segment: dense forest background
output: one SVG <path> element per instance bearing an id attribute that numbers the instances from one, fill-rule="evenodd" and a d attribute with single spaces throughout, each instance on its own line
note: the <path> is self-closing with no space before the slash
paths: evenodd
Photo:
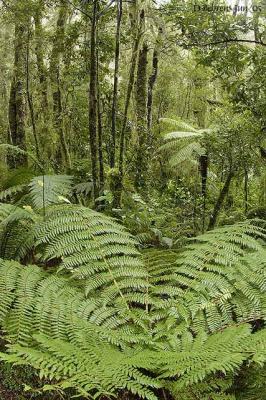
<path id="1" fill-rule="evenodd" d="M 266 5 L 260 0 L 214 3 L 185 1 L 121 0 L 0 0 L 0 251 L 1 263 L 0 323 L 3 334 L 2 360 L 24 365 L 12 368 L 8 363 L 0 363 L 0 397 L 4 399 L 45 398 L 63 398 L 77 392 L 82 396 L 117 396 L 122 399 L 141 397 L 149 399 L 263 400 L 266 396 L 263 348 L 264 339 L 246 339 L 248 333 L 264 335 L 265 295 L 265 247 L 263 243 L 266 214 Z M 205 335 L 226 332 L 221 339 L 226 346 L 209 351 L 216 367 L 207 371 L 210 358 L 206 363 L 184 357 L 179 364 L 188 363 L 187 369 L 174 373 L 177 360 L 170 367 L 166 359 L 157 365 L 153 356 L 145 352 L 156 348 L 158 361 L 163 351 L 181 351 L 174 335 L 181 336 L 181 349 L 185 351 L 199 334 L 207 355 L 208 339 L 219 342 L 220 338 L 202 339 L 203 319 Z M 84 375 L 82 359 L 75 359 L 69 348 L 63 347 L 60 362 L 54 352 L 61 339 L 83 349 L 75 334 L 84 330 L 84 318 L 98 328 L 90 326 L 87 333 L 95 347 L 95 354 L 86 361 L 88 367 L 94 361 L 95 376 Z M 73 310 L 69 295 L 75 289 L 80 302 L 83 283 L 88 304 L 81 321 L 75 321 L 71 333 L 67 330 Z M 135 360 L 128 371 L 120 354 L 128 354 L 128 347 L 144 350 L 145 360 Z M 121 376 L 114 378 L 115 362 L 135 383 L 125 384 Z M 27 336 L 38 326 L 39 334 L 47 334 L 46 339 Z M 31 278 L 26 277 L 24 265 L 36 264 L 39 272 L 30 266 Z M 66 353 L 80 372 L 74 374 L 67 361 Z M 68 284 L 60 301 L 52 296 Z M 189 372 L 198 361 L 200 372 L 190 376 Z M 104 361 L 95 361 L 97 350 L 105 356 Z M 64 322 L 58 311 L 65 301 Z M 173 383 L 177 374 L 186 387 Z M 41 393 L 40 384 L 44 384 L 49 395 Z M 6 342 L 12 345 L 8 354 L 4 353 Z M 62 326 L 49 330 L 56 320 Z M 108 349 L 106 343 L 116 346 L 121 350 Z M 215 360 L 223 351 L 226 360 Z M 47 309 L 38 315 L 42 302 Z M 44 351 L 39 362 L 36 354 Z M 34 285 L 26 290 L 25 282 Z M 77 281 L 68 276 L 74 272 Z M 252 361 L 244 353 L 254 355 Z M 39 378 L 34 369 L 42 371 Z M 29 393 L 23 393 L 23 383 Z"/>

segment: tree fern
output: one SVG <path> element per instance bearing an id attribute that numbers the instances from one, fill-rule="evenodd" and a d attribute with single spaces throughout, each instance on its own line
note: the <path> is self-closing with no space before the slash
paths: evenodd
<path id="1" fill-rule="evenodd" d="M 17 171 L 6 181 L 5 185 L 7 186 L 0 194 L 0 201 L 10 199 L 18 205 L 29 205 L 35 209 L 41 209 L 50 205 L 55 204 L 70 203 L 67 197 L 72 194 L 72 189 L 73 177 L 66 175 L 49 175 L 33 176 L 33 173 L 29 170 L 21 170 Z"/>
<path id="2" fill-rule="evenodd" d="M 193 239 L 194 243 L 187 246 L 183 252 L 166 251 L 147 251 L 144 257 L 151 277 L 149 282 L 153 285 L 150 291 L 155 297 L 154 299 L 156 307 L 154 313 L 156 319 L 158 307 L 162 309 L 160 317 L 163 321 L 168 320 L 173 329 L 184 320 L 184 324 L 195 331 L 202 329 L 209 331 L 214 331 L 234 322 L 264 318 L 265 314 L 265 287 L 266 281 L 265 270 L 265 248 L 253 236 L 265 238 L 265 231 L 249 221 L 241 224 L 221 228 Z"/>
<path id="3" fill-rule="evenodd" d="M 4 260 L 0 261 L 0 325 L 10 345 L 7 353 L 1 355 L 1 359 L 14 363 L 28 364 L 40 371 L 40 376 L 52 380 L 51 388 L 74 388 L 82 396 L 116 395 L 121 389 L 127 390 L 143 398 L 155 400 L 161 388 L 168 390 L 175 398 L 188 400 L 193 392 L 204 399 L 234 400 L 234 380 L 243 365 L 263 365 L 266 357 L 265 346 L 266 333 L 264 329 L 254 333 L 250 322 L 264 319 L 266 309 L 265 248 L 262 244 L 266 233 L 257 221 L 247 221 L 236 225 L 219 228 L 191 240 L 190 244 L 183 250 L 145 251 L 143 258 L 137 249 L 137 242 L 119 223 L 109 217 L 84 207 L 72 205 L 47 206 L 45 216 L 34 213 L 26 224 L 32 238 L 30 250 L 39 266 L 23 266 L 13 261 Z M 0 208 L 2 222 L 7 219 L 19 221 L 24 211 L 32 213 L 32 209 L 23 209 L 5 205 Z"/>
<path id="4" fill-rule="evenodd" d="M 41 176 L 35 177 L 29 182 L 29 190 L 30 196 L 32 200 L 33 206 L 38 209 L 48 206 L 52 204 L 58 204 L 66 202 L 70 202 L 66 197 L 70 194 L 72 183 L 72 177 L 67 175 L 45 175 Z"/>
<path id="5" fill-rule="evenodd" d="M 22 208 L 13 205 L 0 203 L 0 256 L 4 258 L 21 260 L 33 246 L 34 240 L 32 229 L 33 225 L 38 219 L 38 217 L 31 208 L 26 206 Z"/>
<path id="6" fill-rule="evenodd" d="M 70 194 L 71 190 L 72 180 L 70 176 L 53 175 L 49 176 L 44 175 L 32 178 L 28 184 L 23 184 L 12 186 L 0 193 L 0 198 L 5 200 L 9 197 L 12 197 L 18 193 L 21 195 L 16 200 L 16 205 L 6 204 L 0 204 L 0 256 L 6 258 L 21 259 L 33 248 L 33 233 L 32 229 L 33 225 L 45 212 L 45 208 L 52 204 L 69 203 L 69 201 L 65 196 Z M 27 170 L 21 170 L 18 174 L 13 176 L 11 179 L 26 180 L 33 175 Z"/>
<path id="7" fill-rule="evenodd" d="M 203 147 L 198 139 L 202 138 L 205 135 L 210 132 L 210 129 L 197 129 L 180 120 L 175 121 L 171 119 L 162 119 L 167 128 L 168 127 L 167 133 L 164 134 L 163 139 L 165 143 L 159 148 L 159 152 L 170 155 L 169 162 L 170 166 L 174 167 L 182 163 L 187 161 L 192 162 L 198 158 L 206 153 L 205 147 Z M 168 131 L 172 127 L 178 129 L 178 131 Z"/>
<path id="8" fill-rule="evenodd" d="M 37 248 L 43 252 L 42 260 L 46 261 L 54 259 L 61 259 L 59 267 L 71 271 L 74 277 L 86 279 L 86 287 L 85 291 L 87 296 L 93 296 L 97 291 L 97 297 L 106 302 L 113 302 L 117 295 L 121 301 L 126 302 L 128 291 L 130 291 L 130 301 L 134 300 L 138 302 L 137 291 L 142 292 L 147 286 L 145 270 L 139 256 L 139 252 L 136 247 L 137 243 L 133 236 L 127 233 L 120 224 L 111 218 L 84 207 L 76 206 L 65 206 L 48 210 L 45 220 L 36 227 L 35 233 Z"/>

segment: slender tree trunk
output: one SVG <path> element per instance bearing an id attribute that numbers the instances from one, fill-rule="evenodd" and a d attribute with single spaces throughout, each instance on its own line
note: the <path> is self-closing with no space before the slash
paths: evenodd
<path id="1" fill-rule="evenodd" d="M 147 110 L 147 128 L 150 135 L 151 130 L 152 120 L 152 113 L 153 93 L 153 88 L 156 81 L 158 70 L 158 52 L 156 48 L 155 48 L 153 53 L 152 64 L 152 73 L 149 78 L 148 85 L 148 91 Z"/>
<path id="2" fill-rule="evenodd" d="M 26 73 L 26 57 L 27 29 L 26 25 L 22 24 L 16 19 L 15 26 L 15 47 L 14 68 L 9 101 L 9 116 L 10 138 L 9 136 L 10 143 L 21 148 L 26 151 L 25 115 L 25 101 L 26 83 L 25 79 Z M 14 154 L 7 156 L 7 160 L 9 167 L 14 168 L 27 165 L 27 156 L 23 154 Z"/>
<path id="3" fill-rule="evenodd" d="M 187 109 L 186 118 L 188 119 L 190 115 L 191 109 L 191 97 L 192 87 L 192 83 L 190 83 L 188 92 L 187 103 Z"/>
<path id="4" fill-rule="evenodd" d="M 202 232 L 206 231 L 205 230 L 206 209 L 206 205 L 207 187 L 208 167 L 208 156 L 206 155 L 201 155 L 199 161 L 199 166 L 201 178 L 201 186 L 203 202 L 202 217 Z"/>
<path id="5" fill-rule="evenodd" d="M 162 29 L 160 26 L 157 39 L 153 53 L 152 62 L 152 72 L 148 80 L 148 87 L 147 108 L 147 128 L 150 141 L 151 143 L 151 137 L 152 117 L 153 94 L 154 85 L 155 85 L 158 73 L 158 68 L 159 54 L 162 31 Z"/>
<path id="6" fill-rule="evenodd" d="M 191 83 L 189 82 L 186 89 L 186 93 L 185 97 L 184 106 L 182 112 L 181 118 L 183 118 L 185 114 L 186 110 L 189 97 L 189 94 L 191 90 Z"/>
<path id="7" fill-rule="evenodd" d="M 16 107 L 16 85 L 15 72 L 13 72 L 13 76 L 10 89 L 9 102 L 8 111 L 9 129 L 9 133 L 8 140 L 9 138 L 9 143 L 12 144 L 15 140 L 17 129 Z M 12 155 L 8 155 L 7 162 L 8 160 L 9 167 L 13 167 L 14 168 L 15 166 L 14 161 L 15 163 L 14 156 Z"/>
<path id="8" fill-rule="evenodd" d="M 131 59 L 129 75 L 127 90 L 126 95 L 124 113 L 120 137 L 119 152 L 119 158 L 118 173 L 113 178 L 113 182 L 111 185 L 113 189 L 112 191 L 114 196 L 113 205 L 114 208 L 119 208 L 121 205 L 121 198 L 123 185 L 124 171 L 124 164 L 125 142 L 125 135 L 128 116 L 128 111 L 132 92 L 134 83 L 135 71 L 136 67 L 138 50 L 141 37 L 143 33 L 143 29 L 145 20 L 144 10 L 141 10 L 138 20 L 135 25 L 135 35 L 132 52 Z"/>
<path id="9" fill-rule="evenodd" d="M 91 23 L 91 30 L 90 53 L 90 73 L 89 96 L 89 139 L 90 143 L 91 163 L 92 174 L 93 184 L 93 188 L 94 200 L 99 197 L 99 168 L 98 163 L 97 130 L 97 68 L 96 38 L 97 24 L 97 20 L 98 0 L 93 0 L 93 13 Z"/>
<path id="10" fill-rule="evenodd" d="M 37 158 L 39 161 L 40 159 L 40 154 L 39 145 L 36 127 L 35 115 L 33 102 L 32 97 L 30 90 L 30 75 L 29 64 L 30 48 L 29 50 L 30 44 L 30 28 L 28 28 L 27 50 L 26 53 L 26 86 L 27 100 L 29 109 L 32 128 L 34 141 L 35 143 L 35 147 Z"/>
<path id="11" fill-rule="evenodd" d="M 222 206 L 225 198 L 228 193 L 231 181 L 234 175 L 233 171 L 230 171 L 225 182 L 223 187 L 219 195 L 217 200 L 210 218 L 208 229 L 209 230 L 213 229 L 215 225 Z"/>
<path id="12" fill-rule="evenodd" d="M 147 163 L 148 159 L 147 142 L 148 135 L 147 134 L 147 69 L 148 47 L 145 42 L 139 52 L 137 73 L 136 86 L 136 118 L 137 126 L 138 144 L 136 162 L 135 187 L 138 188 L 145 186 L 145 171 L 147 171 Z"/>
<path id="13" fill-rule="evenodd" d="M 105 183 L 104 174 L 104 168 L 103 153 L 103 149 L 102 126 L 102 116 L 101 109 L 100 96 L 98 93 L 97 98 L 98 96 L 98 107 L 97 111 L 98 115 L 97 114 L 98 120 L 98 145 L 99 165 L 99 188 L 101 192 L 104 190 L 104 181 Z"/>
<path id="14" fill-rule="evenodd" d="M 35 43 L 36 41 L 35 49 L 36 59 L 37 63 L 38 77 L 40 85 L 40 90 L 42 99 L 41 102 L 44 119 L 46 119 L 48 114 L 48 94 L 47 75 L 47 71 L 44 62 L 43 35 L 44 37 L 42 25 L 41 19 L 42 21 L 42 14 L 43 0 L 40 0 L 37 8 L 34 14 L 35 36 Z"/>
<path id="15" fill-rule="evenodd" d="M 100 82 L 99 79 L 99 59 L 98 36 L 99 32 L 98 31 L 98 26 L 97 29 L 96 46 L 97 78 L 97 117 L 98 127 L 97 125 L 98 131 L 98 147 L 99 169 L 99 189 L 100 193 L 102 193 L 104 189 L 104 169 L 103 148 L 103 144 L 102 123 L 101 102 Z"/>
<path id="16" fill-rule="evenodd" d="M 248 171 L 246 167 L 245 166 L 244 173 L 244 198 L 245 210 L 245 214 L 247 214 L 248 210 Z"/>
<path id="17" fill-rule="evenodd" d="M 116 126 L 117 112 L 117 106 L 118 84 L 119 67 L 120 51 L 120 32 L 121 28 L 122 10 L 122 0 L 117 0 L 117 13 L 116 34 L 115 57 L 115 64 L 114 77 L 113 90 L 112 113 L 112 124 L 111 128 L 112 136 L 112 142 L 110 156 L 110 168 L 114 168 L 115 164 L 116 154 L 116 142 L 117 130 Z"/>
<path id="18" fill-rule="evenodd" d="M 254 36 L 254 40 L 258 42 L 261 40 L 259 28 L 259 12 L 253 11 L 252 16 L 253 28 Z M 258 6 L 260 2 L 257 0 L 252 0 L 252 6 Z M 256 43 L 255 45 L 257 45 Z"/>
<path id="19" fill-rule="evenodd" d="M 60 0 L 60 6 L 58 15 L 56 32 L 54 40 L 50 63 L 50 73 L 52 90 L 53 104 L 54 122 L 54 126 L 55 130 L 59 137 L 60 143 L 60 151 L 63 157 L 63 163 L 69 168 L 71 168 L 71 160 L 65 136 L 63 119 L 62 100 L 62 92 L 60 78 L 60 67 L 61 57 L 64 50 L 64 39 L 66 19 L 68 10 L 67 9 L 67 4 L 64 0 Z M 60 153 L 57 153 L 56 157 L 59 164 L 61 164 L 61 158 Z"/>

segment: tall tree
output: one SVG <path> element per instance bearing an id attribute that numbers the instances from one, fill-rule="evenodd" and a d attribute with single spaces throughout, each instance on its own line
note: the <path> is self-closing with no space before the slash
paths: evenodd
<path id="1" fill-rule="evenodd" d="M 10 92 L 9 105 L 9 140 L 12 145 L 18 146 L 22 149 L 26 151 L 25 115 L 26 83 L 26 68 L 27 46 L 27 27 L 24 21 L 20 20 L 19 16 L 16 16 L 15 21 L 14 59 L 13 75 Z M 8 163 L 9 167 L 14 168 L 21 166 L 25 166 L 27 163 L 27 156 L 24 154 L 13 154 L 8 156 Z"/>
<path id="2" fill-rule="evenodd" d="M 97 78 L 97 88 L 96 86 L 97 94 L 97 122 L 98 144 L 98 148 L 99 168 L 99 192 L 102 192 L 104 189 L 104 179 L 105 181 L 104 172 L 104 166 L 103 143 L 103 136 L 102 121 L 101 98 L 100 72 L 99 57 L 99 24 L 97 24 L 96 29 L 97 29 L 96 36 L 96 54 L 97 72 L 96 70 Z M 99 10 L 98 8 L 98 12 L 99 14 Z"/>
<path id="3" fill-rule="evenodd" d="M 138 141 L 136 163 L 135 186 L 138 188 L 143 187 L 145 183 L 145 173 L 147 170 L 148 155 L 147 148 L 147 74 L 148 52 L 148 46 L 145 40 L 139 52 L 136 85 L 135 102 L 136 100 L 136 126 Z"/>
<path id="4" fill-rule="evenodd" d="M 35 29 L 35 50 L 37 65 L 38 77 L 40 86 L 40 90 L 42 99 L 41 101 L 42 109 L 42 113 L 47 121 L 48 109 L 48 98 L 47 75 L 47 70 L 44 61 L 44 43 L 43 41 L 44 35 L 42 23 L 42 17 L 44 4 L 44 0 L 40 0 L 37 4 L 33 14 Z"/>
<path id="5" fill-rule="evenodd" d="M 26 88 L 27 100 L 29 111 L 32 128 L 36 154 L 38 160 L 40 160 L 40 153 L 38 136 L 36 126 L 36 122 L 34 106 L 31 90 L 30 85 L 30 48 L 31 32 L 30 23 L 28 27 L 27 37 L 27 41 L 26 60 Z"/>
<path id="6" fill-rule="evenodd" d="M 93 0 L 93 8 L 91 22 L 90 49 L 90 72 L 89 95 L 89 137 L 90 147 L 91 161 L 91 165 L 93 184 L 93 190 L 94 200 L 99 197 L 99 176 L 98 153 L 98 148 L 97 144 L 98 140 L 97 135 L 97 50 L 96 46 L 97 24 L 97 14 L 99 6 L 99 0 Z"/>
<path id="7" fill-rule="evenodd" d="M 126 90 L 126 94 L 122 124 L 120 135 L 119 151 L 118 174 L 113 176 L 113 185 L 112 183 L 114 199 L 113 202 L 113 206 L 116 208 L 121 206 L 121 198 L 123 186 L 124 170 L 125 143 L 125 137 L 126 129 L 128 118 L 128 112 L 134 83 L 138 52 L 141 39 L 144 32 L 145 12 L 142 7 L 139 11 L 135 1 L 136 12 L 135 14 L 136 16 L 133 22 L 133 28 L 134 36 L 131 57 L 127 88 Z"/>
<path id="8" fill-rule="evenodd" d="M 115 165 L 116 140 L 117 132 L 116 122 L 117 116 L 117 107 L 118 85 L 119 66 L 120 54 L 120 33 L 121 29 L 122 9 L 122 0 L 117 0 L 117 7 L 116 26 L 115 49 L 115 64 L 114 75 L 113 88 L 112 111 L 112 124 L 111 128 L 112 136 L 112 140 L 110 156 L 110 166 L 112 169 Z"/>
<path id="9" fill-rule="evenodd" d="M 231 182 L 233 177 L 234 177 L 234 173 L 231 169 L 228 174 L 224 184 L 220 192 L 217 200 L 214 206 L 214 208 L 211 214 L 210 221 L 209 220 L 208 230 L 210 230 L 214 228 L 216 224 L 218 216 L 220 212 L 225 198 L 228 193 Z"/>
<path id="10" fill-rule="evenodd" d="M 157 77 L 158 73 L 159 54 L 160 54 L 161 43 L 162 31 L 163 33 L 162 27 L 159 27 L 158 32 L 156 43 L 154 47 L 152 58 L 152 71 L 149 77 L 148 82 L 147 108 L 147 128 L 149 137 L 149 141 L 151 141 L 151 137 L 152 117 L 153 95 L 153 92 Z"/>
<path id="11" fill-rule="evenodd" d="M 66 20 L 68 13 L 68 4 L 66 0 L 60 0 L 60 4 L 59 9 L 56 27 L 56 30 L 53 42 L 53 46 L 51 54 L 50 63 L 50 76 L 52 91 L 53 103 L 54 125 L 55 130 L 59 137 L 60 146 L 57 152 L 56 158 L 58 163 L 61 164 L 61 154 L 63 159 L 63 164 L 70 169 L 71 165 L 71 160 L 64 129 L 62 102 L 61 71 L 61 60 L 64 49 L 64 38 L 65 32 Z"/>

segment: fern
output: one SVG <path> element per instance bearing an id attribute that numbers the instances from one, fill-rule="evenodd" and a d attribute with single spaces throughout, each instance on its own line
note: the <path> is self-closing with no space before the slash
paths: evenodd
<path id="1" fill-rule="evenodd" d="M 196 332 L 202 329 L 213 332 L 233 323 L 258 319 L 265 317 L 265 290 L 266 278 L 265 271 L 266 258 L 265 248 L 253 236 L 265 238 L 265 231 L 249 221 L 237 225 L 220 228 L 192 240 L 196 242 L 188 246 L 183 252 L 166 251 L 147 251 L 144 256 L 144 261 L 148 268 L 152 287 L 150 291 L 155 305 L 154 310 L 154 317 L 162 321 L 162 327 L 167 320 L 169 325 L 173 331 L 177 326 L 192 329 Z M 165 337 L 165 332 L 162 332 L 162 341 Z M 162 310 L 158 318 L 158 308 Z M 160 331 L 157 326 L 157 334 L 160 335 Z"/>
<path id="2" fill-rule="evenodd" d="M 159 121 L 162 126 L 163 131 L 168 131 L 173 129 L 181 131 L 190 132 L 196 132 L 196 129 L 192 126 L 180 119 L 174 118 L 176 119 L 168 118 L 160 118 L 160 120 Z"/>
<path id="3" fill-rule="evenodd" d="M 50 388 L 74 388 L 80 396 L 111 396 L 123 389 L 146 399 L 155 400 L 163 387 L 176 398 L 189 400 L 195 392 L 200 399 L 234 400 L 234 380 L 244 365 L 263 365 L 266 359 L 265 345 L 266 333 L 264 329 L 254 333 L 249 322 L 265 319 L 266 303 L 265 248 L 263 244 L 265 232 L 258 221 L 248 221 L 232 226 L 222 227 L 195 238 L 182 250 L 146 251 L 142 257 L 137 248 L 137 241 L 117 222 L 111 218 L 84 207 L 73 205 L 55 205 L 47 207 L 44 218 L 30 208 L 23 209 L 5 204 L 0 207 L 0 226 L 3 232 L 8 225 L 13 229 L 12 223 L 24 223 L 28 231 L 21 236 L 25 238 L 28 233 L 31 238 L 28 250 L 40 266 L 23 266 L 14 261 L 2 260 L 0 264 L 0 325 L 9 343 L 8 352 L 1 355 L 1 359 L 13 363 L 28 364 L 37 369 L 41 376 L 53 381 Z M 13 242 L 9 249 L 16 249 Z M 53 268 L 46 270 L 51 264 Z"/>
<path id="4" fill-rule="evenodd" d="M 38 220 L 38 216 L 33 211 L 30 207 L 19 208 L 19 207 L 13 205 L 0 203 L 0 256 L 4 258 L 20 260 L 24 257 L 33 246 L 34 240 L 32 229 L 34 223 Z"/>
<path id="5" fill-rule="evenodd" d="M 35 233 L 37 248 L 43 251 L 42 260 L 46 261 L 61 258 L 60 269 L 70 270 L 75 278 L 87 279 L 85 291 L 87 296 L 94 296 L 97 291 L 97 297 L 106 303 L 111 302 L 118 296 L 122 302 L 127 302 L 127 294 L 132 287 L 135 291 L 135 301 L 137 301 L 137 291 L 142 292 L 147 286 L 145 270 L 139 256 L 139 252 L 136 247 L 137 241 L 129 234 L 115 220 L 87 208 L 78 206 L 57 207 L 47 211 L 46 220 L 37 226 Z"/>
<path id="6" fill-rule="evenodd" d="M 181 130 L 169 132 L 165 133 L 163 138 L 165 143 L 159 148 L 159 152 L 165 153 L 170 155 L 169 162 L 170 166 L 174 167 L 180 164 L 188 161 L 192 163 L 200 156 L 204 155 L 206 152 L 205 148 L 201 145 L 199 141 L 195 140 L 203 137 L 212 131 L 209 129 L 196 129 L 182 121 L 177 120 L 177 121 L 169 119 L 161 119 L 165 122 L 169 130 L 173 126 L 176 128 Z"/>
<path id="7" fill-rule="evenodd" d="M 43 175 L 45 176 L 34 177 L 31 181 L 29 185 L 29 190 L 30 196 L 32 200 L 33 206 L 38 209 L 48 206 L 52 204 L 58 204 L 66 202 L 71 202 L 65 197 L 69 194 L 71 190 L 72 180 L 72 176 L 62 175 Z"/>
<path id="8" fill-rule="evenodd" d="M 15 198 L 13 197 L 19 193 L 23 193 L 27 187 L 27 185 L 25 184 L 21 184 L 19 185 L 13 186 L 4 190 L 0 192 L 0 201 L 4 201 L 5 200 Z"/>
<path id="9" fill-rule="evenodd" d="M 5 189 L 0 194 L 0 202 L 9 199 L 13 200 L 18 205 L 29 205 L 35 209 L 41 209 L 50 205 L 55 204 L 70 203 L 67 197 L 72 193 L 72 189 L 73 177 L 66 175 L 49 175 L 33 176 L 33 174 L 30 170 L 21 169 L 12 174 L 5 183 Z"/>
<path id="10" fill-rule="evenodd" d="M 16 205 L 0 204 L 0 257 L 20 260 L 32 250 L 34 241 L 33 230 L 33 226 L 43 214 L 48 206 L 52 204 L 69 203 L 69 201 L 65 196 L 69 194 L 71 190 L 72 180 L 71 176 L 63 176 L 57 175 L 35 177 L 31 179 L 29 184 L 26 183 L 13 186 L 5 190 L 0 193 L 0 199 L 4 200 L 19 193 L 21 197 L 16 201 Z M 15 181 L 26 180 L 33 175 L 27 170 L 22 170 L 11 176 L 11 183 L 15 178 Z M 41 210 L 41 215 L 37 213 Z"/>

